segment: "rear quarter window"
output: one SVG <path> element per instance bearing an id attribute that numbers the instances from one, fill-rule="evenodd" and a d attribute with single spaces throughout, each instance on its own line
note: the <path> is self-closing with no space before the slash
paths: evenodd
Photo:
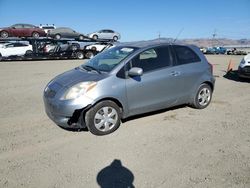
<path id="1" fill-rule="evenodd" d="M 184 46 L 180 46 L 174 45 L 176 46 L 173 46 L 176 56 L 177 62 L 178 65 L 187 64 L 191 63 L 200 62 L 201 60 L 197 54 L 191 49 L 188 47 Z"/>

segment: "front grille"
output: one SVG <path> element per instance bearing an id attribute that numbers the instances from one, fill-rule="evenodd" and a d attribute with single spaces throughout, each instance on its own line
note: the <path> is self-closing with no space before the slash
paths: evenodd
<path id="1" fill-rule="evenodd" d="M 247 73 L 250 73 L 250 66 L 247 66 L 243 68 L 243 71 Z"/>

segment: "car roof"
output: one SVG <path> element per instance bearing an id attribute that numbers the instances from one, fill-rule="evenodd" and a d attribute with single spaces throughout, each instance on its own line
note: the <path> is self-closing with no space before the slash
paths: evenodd
<path id="1" fill-rule="evenodd" d="M 32 24 L 22 23 L 15 23 L 17 24 L 13 24 L 12 26 L 17 25 L 24 25 L 35 26 L 36 28 L 36 26 Z"/>
<path id="2" fill-rule="evenodd" d="M 121 43 L 117 46 L 127 46 L 139 48 L 144 48 L 153 47 L 167 45 L 174 45 L 172 44 L 178 45 L 191 46 L 193 45 L 189 45 L 182 43 L 174 43 L 170 41 L 166 40 L 157 39 L 157 40 L 144 41 L 134 42 L 129 42 Z"/>

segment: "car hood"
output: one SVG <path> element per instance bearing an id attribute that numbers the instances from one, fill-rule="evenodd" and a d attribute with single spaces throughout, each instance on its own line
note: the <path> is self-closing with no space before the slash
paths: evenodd
<path id="1" fill-rule="evenodd" d="M 76 84 L 81 82 L 92 81 L 98 81 L 103 79 L 107 77 L 108 75 L 104 73 L 100 74 L 95 72 L 96 71 L 87 72 L 86 70 L 79 68 L 81 67 L 76 67 L 76 68 L 69 71 L 63 73 L 59 75 L 53 79 L 53 82 L 55 82 L 59 84 L 64 87 L 70 87 Z"/>
<path id="2" fill-rule="evenodd" d="M 250 54 L 249 54 L 245 56 L 244 55 L 244 59 L 246 62 L 250 62 Z"/>

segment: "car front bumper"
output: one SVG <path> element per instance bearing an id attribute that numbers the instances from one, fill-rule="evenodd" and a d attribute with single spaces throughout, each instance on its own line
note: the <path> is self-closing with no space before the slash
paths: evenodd
<path id="1" fill-rule="evenodd" d="M 239 65 L 238 70 L 238 76 L 244 78 L 250 78 L 250 66 L 240 67 Z"/>
<path id="2" fill-rule="evenodd" d="M 93 101 L 89 98 L 85 97 L 82 97 L 78 99 L 72 100 L 64 100 L 49 98 L 44 95 L 43 98 L 46 113 L 51 120 L 56 124 L 61 127 L 68 128 L 83 128 L 85 127 L 80 117 L 81 116 L 81 112 L 90 106 Z"/>

